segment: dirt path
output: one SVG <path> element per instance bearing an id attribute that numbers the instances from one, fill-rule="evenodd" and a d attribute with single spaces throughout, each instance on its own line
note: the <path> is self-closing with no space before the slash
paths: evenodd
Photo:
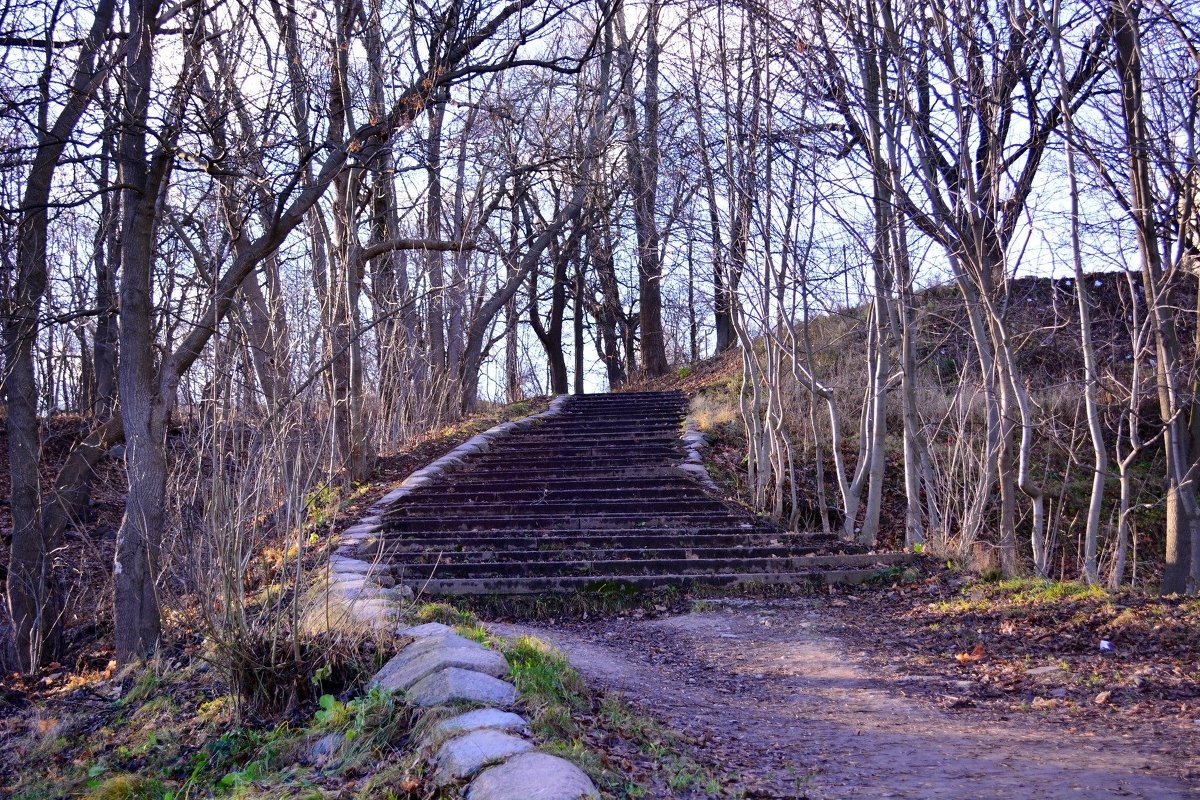
<path id="1" fill-rule="evenodd" d="M 623 693 L 628 701 L 690 736 L 720 771 L 738 773 L 749 797 L 798 798 L 1173 798 L 1200 797 L 1200 790 L 1177 778 L 1172 756 L 1185 751 L 1189 742 L 1155 736 L 1116 735 L 1093 724 L 1077 727 L 1020 713 L 997 719 L 967 709 L 948 711 L 905 690 L 921 677 L 871 672 L 863 655 L 848 653 L 842 641 L 832 635 L 830 622 L 807 600 L 723 601 L 701 612 L 655 619 L 617 619 L 543 626 L 493 626 L 503 636 L 529 632 L 559 647 L 593 685 Z"/>

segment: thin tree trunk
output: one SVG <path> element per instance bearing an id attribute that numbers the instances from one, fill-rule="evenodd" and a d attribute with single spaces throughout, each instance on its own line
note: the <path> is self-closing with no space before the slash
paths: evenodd
<path id="1" fill-rule="evenodd" d="M 114 18 L 114 0 L 100 0 L 70 80 L 71 88 L 55 121 L 50 124 L 49 74 L 43 75 L 38 120 L 38 141 L 22 199 L 18 230 L 16 280 L 6 304 L 3 337 L 5 370 L 4 389 L 8 438 L 12 529 L 7 585 L 8 612 L 13 620 L 18 666 L 28 672 L 56 653 L 60 638 L 59 611 L 52 588 L 50 554 L 56 544 L 47 540 L 42 528 L 39 467 L 40 453 L 33 351 L 37 338 L 39 309 L 47 284 L 48 205 L 55 172 L 63 152 L 99 85 L 107 78 L 108 67 L 95 71 L 95 59 Z"/>

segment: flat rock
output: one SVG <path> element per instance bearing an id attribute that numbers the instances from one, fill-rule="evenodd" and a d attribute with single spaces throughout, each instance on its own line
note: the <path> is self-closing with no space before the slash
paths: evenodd
<path id="1" fill-rule="evenodd" d="M 437 742 L 458 734 L 481 729 L 488 729 L 525 734 L 529 733 L 528 723 L 524 718 L 516 714 L 493 708 L 486 708 L 473 710 L 437 723 L 430 734 L 430 740 Z"/>
<path id="2" fill-rule="evenodd" d="M 509 667 L 504 655 L 480 646 L 466 647 L 446 644 L 443 640 L 430 649 L 411 653 L 415 646 L 404 649 L 390 660 L 372 680 L 371 684 L 386 689 L 406 691 L 421 679 L 447 668 L 460 668 L 470 670 L 494 677 L 502 677 L 508 673 Z"/>
<path id="3" fill-rule="evenodd" d="M 529 741 L 500 731 L 489 729 L 481 729 L 466 733 L 450 740 L 441 746 L 435 757 L 437 768 L 434 778 L 436 784 L 443 785 L 468 778 L 486 766 L 502 761 L 514 755 L 529 752 L 534 747 Z"/>
<path id="4" fill-rule="evenodd" d="M 417 638 L 403 650 L 411 659 L 419 655 L 440 648 L 448 648 L 472 650 L 487 650 L 483 646 L 476 642 L 456 634 L 451 633 L 443 636 Z"/>
<path id="5" fill-rule="evenodd" d="M 406 700 L 419 707 L 430 707 L 454 701 L 474 702 L 490 706 L 507 707 L 514 703 L 517 697 L 516 689 L 511 684 L 489 675 L 460 668 L 450 667 L 426 676 L 411 687 L 406 694 Z"/>
<path id="6" fill-rule="evenodd" d="M 346 605 L 343 614 L 351 617 L 364 624 L 383 626 L 393 621 L 398 612 L 392 603 L 382 598 L 373 597 L 368 599 L 342 598 Z"/>
<path id="7" fill-rule="evenodd" d="M 433 622 L 423 624 L 414 626 L 399 628 L 397 632 L 398 636 L 405 636 L 417 639 L 427 638 L 435 636 L 452 635 L 454 632 L 451 627 L 441 623 Z"/>
<path id="8" fill-rule="evenodd" d="M 1059 666 L 1053 665 L 1051 666 L 1045 666 L 1029 669 L 1026 671 L 1026 675 L 1032 677 L 1040 677 L 1049 675 L 1062 674 L 1063 670 Z"/>
<path id="9" fill-rule="evenodd" d="M 471 783 L 466 796 L 468 800 L 580 800 L 601 797 L 589 777 L 575 765 L 561 758 L 541 753 L 532 752 L 517 755 L 509 759 L 506 763 L 486 769 Z"/>
<path id="10" fill-rule="evenodd" d="M 331 572 L 336 574 L 349 573 L 365 574 L 371 572 L 374 566 L 371 562 L 362 560 L 343 557 L 343 556 L 334 555 L 330 557 L 329 562 Z"/>

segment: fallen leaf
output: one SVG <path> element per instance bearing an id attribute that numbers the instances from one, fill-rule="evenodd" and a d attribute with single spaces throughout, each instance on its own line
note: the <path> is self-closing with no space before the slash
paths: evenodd
<path id="1" fill-rule="evenodd" d="M 960 653 L 955 656 L 956 660 L 960 663 L 973 663 L 981 660 L 985 654 L 985 647 L 981 644 L 976 644 L 970 653 Z"/>

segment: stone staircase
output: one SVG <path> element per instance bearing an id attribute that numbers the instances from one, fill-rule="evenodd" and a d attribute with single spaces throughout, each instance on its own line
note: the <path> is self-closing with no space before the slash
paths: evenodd
<path id="1" fill-rule="evenodd" d="M 376 571 L 427 595 L 526 594 L 702 583 L 721 586 L 859 581 L 905 559 L 903 554 L 865 554 L 831 535 L 790 533 L 718 498 L 681 467 L 686 454 L 681 436 L 688 401 L 680 391 L 570 397 L 559 412 L 491 443 L 485 453 L 469 457 L 455 473 L 417 489 L 381 509 L 374 536 L 359 549 L 359 558 L 377 558 Z"/>

